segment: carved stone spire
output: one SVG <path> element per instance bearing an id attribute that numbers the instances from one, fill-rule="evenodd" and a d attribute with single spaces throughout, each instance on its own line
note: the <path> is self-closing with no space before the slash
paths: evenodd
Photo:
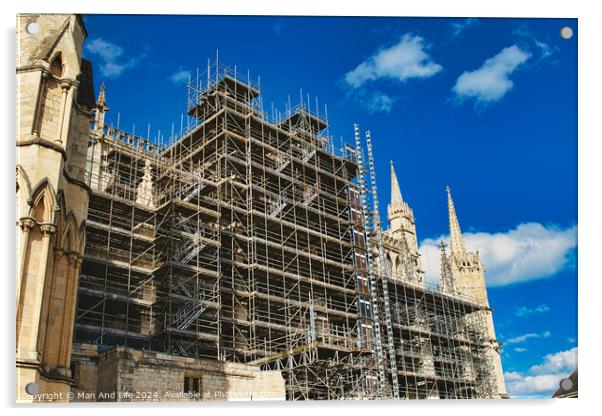
<path id="1" fill-rule="evenodd" d="M 104 82 L 102 82 L 100 88 L 99 95 L 97 100 L 96 107 L 105 111 L 109 110 L 108 106 L 106 102 L 106 88 Z"/>
<path id="2" fill-rule="evenodd" d="M 442 239 L 439 244 L 440 252 L 440 267 L 441 279 L 439 283 L 439 290 L 446 293 L 455 293 L 455 289 L 456 290 L 448 256 L 447 256 L 445 243 Z"/>
<path id="3" fill-rule="evenodd" d="M 404 215 L 409 216 L 409 208 L 403 200 L 400 189 L 396 173 L 394 168 L 393 161 L 390 161 L 391 171 L 391 200 L 388 206 L 388 217 L 390 225 L 389 229 L 392 231 L 400 231 L 405 225 L 403 219 Z"/>
<path id="4" fill-rule="evenodd" d="M 463 238 L 461 232 L 459 222 L 456 213 L 453 201 L 451 194 L 451 190 L 449 186 L 447 186 L 446 189 L 448 196 L 449 225 L 450 229 L 450 243 L 451 253 L 454 255 L 462 255 L 466 253 L 466 250 Z"/>
<path id="5" fill-rule="evenodd" d="M 98 98 L 96 104 L 94 119 L 94 131 L 101 133 L 104 127 L 105 121 L 105 113 L 110 110 L 106 102 L 106 90 L 104 82 L 101 85 Z"/>
<path id="6" fill-rule="evenodd" d="M 404 262 L 405 265 L 403 269 L 410 276 L 418 280 L 421 279 L 418 257 L 419 257 L 415 223 L 413 211 L 403 199 L 393 163 L 391 160 L 391 199 L 388 205 L 388 213 L 389 227 L 387 231 L 387 236 L 394 240 L 402 247 Z"/>
<path id="7" fill-rule="evenodd" d="M 394 166 L 392 159 L 390 162 L 391 170 L 391 201 L 390 205 L 395 208 L 402 209 L 403 200 L 400 189 Z"/>

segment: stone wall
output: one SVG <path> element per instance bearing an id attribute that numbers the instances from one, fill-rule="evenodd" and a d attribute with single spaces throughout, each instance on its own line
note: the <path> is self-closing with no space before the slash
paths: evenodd
<path id="1" fill-rule="evenodd" d="M 153 352 L 134 350 L 121 347 L 112 348 L 103 352 L 98 352 L 94 345 L 75 345 L 72 353 L 75 384 L 72 388 L 73 401 L 133 401 L 216 401 L 285 400 L 285 383 L 280 371 L 260 371 L 258 367 L 239 363 L 221 362 L 216 360 L 188 358 Z M 198 380 L 199 386 L 199 393 L 184 393 L 185 377 Z"/>

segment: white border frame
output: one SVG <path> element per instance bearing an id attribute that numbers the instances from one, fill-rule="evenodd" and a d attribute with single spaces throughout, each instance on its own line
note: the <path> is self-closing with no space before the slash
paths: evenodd
<path id="1" fill-rule="evenodd" d="M 14 236 L 11 222 L 14 215 L 12 200 L 15 154 L 12 140 L 15 136 L 15 80 L 13 63 L 15 58 L 15 14 L 31 12 L 41 13 L 198 14 L 267 15 L 394 16 L 487 17 L 551 17 L 578 18 L 579 62 L 578 80 L 579 130 L 578 206 L 579 224 L 579 357 L 582 364 L 579 369 L 580 387 L 578 400 L 529 400 L 454 402 L 384 402 L 254 403 L 201 404 L 194 407 L 170 404 L 136 405 L 136 411 L 165 416 L 166 409 L 177 408 L 176 412 L 221 414 L 242 413 L 248 415 L 316 412 L 344 412 L 348 415 L 376 412 L 416 412 L 422 414 L 449 412 L 486 412 L 489 416 L 528 411 L 556 414 L 577 413 L 595 405 L 601 370 L 598 350 L 601 343 L 599 309 L 602 276 L 598 270 L 597 242 L 602 235 L 601 220 L 602 215 L 601 192 L 598 178 L 602 178 L 600 155 L 602 134 L 599 99 L 602 95 L 600 45 L 602 38 L 602 19 L 594 1 L 562 1 L 530 2 L 523 0 L 505 0 L 494 2 L 467 0 L 422 0 L 413 2 L 332 0 L 219 0 L 196 5 L 190 0 L 171 0 L 162 2 L 113 0 L 93 1 L 57 0 L 53 1 L 33 0 L 10 1 L 2 2 L 1 18 L 3 31 L 1 77 L 3 102 L 0 121 L 5 133 L 2 137 L 2 194 L 8 203 L 2 205 L 4 235 Z M 3 334 L 9 334 L 0 345 L 2 349 L 2 406 L 14 406 L 14 316 L 13 273 L 4 275 Z M 107 411 L 126 414 L 133 405 L 95 405 L 21 407 L 21 411 L 61 415 L 69 409 L 82 413 L 106 415 Z M 6 243 L 0 253 L 4 264 L 14 264 L 14 250 Z"/>

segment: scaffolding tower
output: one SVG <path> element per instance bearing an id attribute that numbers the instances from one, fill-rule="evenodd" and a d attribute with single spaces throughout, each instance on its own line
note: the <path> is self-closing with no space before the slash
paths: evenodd
<path id="1" fill-rule="evenodd" d="M 88 222 L 88 240 L 80 287 L 76 333 L 77 340 L 104 345 L 125 345 L 192 357 L 211 357 L 222 360 L 248 363 L 284 372 L 289 399 L 335 399 L 365 396 L 365 361 L 371 353 L 370 345 L 359 341 L 358 306 L 350 193 L 358 170 L 352 153 L 336 155 L 326 132 L 328 120 L 305 102 L 286 109 L 285 113 L 269 118 L 261 109 L 259 84 L 232 69 L 215 63 L 189 85 L 189 128 L 168 146 L 156 146 L 134 135 L 107 126 L 93 138 L 89 149 L 88 180 L 93 191 Z"/>

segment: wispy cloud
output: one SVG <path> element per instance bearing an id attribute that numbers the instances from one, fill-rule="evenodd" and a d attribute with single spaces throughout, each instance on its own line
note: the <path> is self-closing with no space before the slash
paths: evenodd
<path id="1" fill-rule="evenodd" d="M 516 337 L 510 338 L 504 341 L 505 344 L 514 344 L 526 342 L 528 339 L 533 338 L 539 338 L 539 334 L 535 333 L 527 333 Z"/>
<path id="2" fill-rule="evenodd" d="M 533 366 L 526 372 L 506 372 L 504 375 L 508 392 L 512 397 L 549 397 L 559 386 L 560 381 L 568 376 L 576 369 L 578 360 L 578 352 L 577 347 L 568 350 L 546 355 L 541 363 Z"/>
<path id="3" fill-rule="evenodd" d="M 413 79 L 424 79 L 429 78 L 441 71 L 443 67 L 435 62 L 428 53 L 430 47 L 422 37 L 407 33 L 400 38 L 398 42 L 390 46 L 381 48 L 371 56 L 350 71 L 346 73 L 343 80 L 350 96 L 360 103 L 371 112 L 382 111 L 389 112 L 397 98 L 390 93 L 384 93 L 379 90 L 379 82 L 386 81 L 391 81 L 403 84 Z"/>
<path id="4" fill-rule="evenodd" d="M 425 43 L 422 37 L 409 34 L 404 34 L 397 43 L 387 48 L 383 48 L 345 75 L 345 80 L 347 84 L 354 88 L 359 88 L 368 82 L 386 78 L 404 82 L 414 78 L 429 78 L 441 71 L 443 67 L 433 61 L 427 52 L 429 48 Z"/>
<path id="5" fill-rule="evenodd" d="M 485 275 L 488 286 L 502 286 L 551 277 L 573 264 L 573 254 L 577 244 L 577 226 L 566 228 L 532 222 L 519 225 L 515 228 L 505 232 L 493 233 L 478 232 L 464 234 L 465 243 L 469 250 L 479 250 L 481 260 L 486 269 Z M 442 236 L 438 238 L 423 240 L 420 248 L 422 263 L 425 273 L 425 279 L 436 284 L 439 280 L 440 270 L 440 257 L 439 240 L 449 241 L 449 236 Z"/>
<path id="6" fill-rule="evenodd" d="M 540 67 L 544 62 L 545 61 L 554 63 L 550 59 L 554 54 L 560 50 L 558 46 L 551 45 L 546 41 L 544 41 L 536 37 L 533 32 L 530 31 L 524 23 L 511 33 L 515 35 L 522 48 L 523 49 L 532 51 L 537 62 L 535 65 Z"/>
<path id="7" fill-rule="evenodd" d="M 540 338 L 547 338 L 551 336 L 551 332 L 547 330 L 540 333 L 526 333 L 503 341 L 504 344 L 520 344 L 525 342 L 529 340 L 529 339 Z"/>
<path id="8" fill-rule="evenodd" d="M 547 59 L 555 53 L 558 49 L 557 47 L 552 47 L 546 43 L 538 40 L 534 38 L 534 42 L 541 54 L 540 60 L 541 59 Z"/>
<path id="9" fill-rule="evenodd" d="M 519 306 L 515 311 L 515 316 L 519 317 L 523 317 L 529 315 L 539 313 L 544 313 L 550 311 L 550 309 L 548 305 L 544 304 L 540 304 L 532 308 L 529 308 L 525 306 Z"/>
<path id="10" fill-rule="evenodd" d="M 460 103 L 470 99 L 474 99 L 476 104 L 487 104 L 500 100 L 513 88 L 514 84 L 510 77 L 515 71 L 531 57 L 531 53 L 523 50 L 516 45 L 513 45 L 504 49 L 491 58 L 487 59 L 481 67 L 472 71 L 466 71 L 461 74 L 452 90 L 455 95 L 456 101 Z"/>
<path id="11" fill-rule="evenodd" d="M 526 352 L 527 350 L 526 348 L 520 347 L 515 347 L 513 350 L 518 353 Z"/>
<path id="12" fill-rule="evenodd" d="M 480 20 L 476 18 L 467 18 L 460 21 L 454 21 L 450 22 L 451 31 L 451 35 L 453 38 L 457 37 L 461 34 L 468 29 L 476 26 L 480 24 Z"/>
<path id="13" fill-rule="evenodd" d="M 191 71 L 189 70 L 185 70 L 180 67 L 177 71 L 170 75 L 169 80 L 173 83 L 177 84 L 181 83 L 186 82 L 190 79 L 191 75 Z"/>
<path id="14" fill-rule="evenodd" d="M 356 92 L 353 97 L 359 103 L 371 114 L 378 112 L 390 112 L 397 98 L 393 97 L 387 94 L 377 90 L 364 91 L 363 89 Z"/>
<path id="15" fill-rule="evenodd" d="M 377 93 L 372 96 L 370 104 L 370 109 L 374 112 L 378 111 L 382 111 L 389 112 L 393 105 L 394 99 L 383 93 Z"/>
<path id="16" fill-rule="evenodd" d="M 123 72 L 136 66 L 146 54 L 145 52 L 136 57 L 124 58 L 125 51 L 123 47 L 114 43 L 109 42 L 101 38 L 95 38 L 86 43 L 85 47 L 86 51 L 98 57 L 100 61 L 99 63 L 101 74 L 101 76 L 108 78 L 118 78 Z"/>

